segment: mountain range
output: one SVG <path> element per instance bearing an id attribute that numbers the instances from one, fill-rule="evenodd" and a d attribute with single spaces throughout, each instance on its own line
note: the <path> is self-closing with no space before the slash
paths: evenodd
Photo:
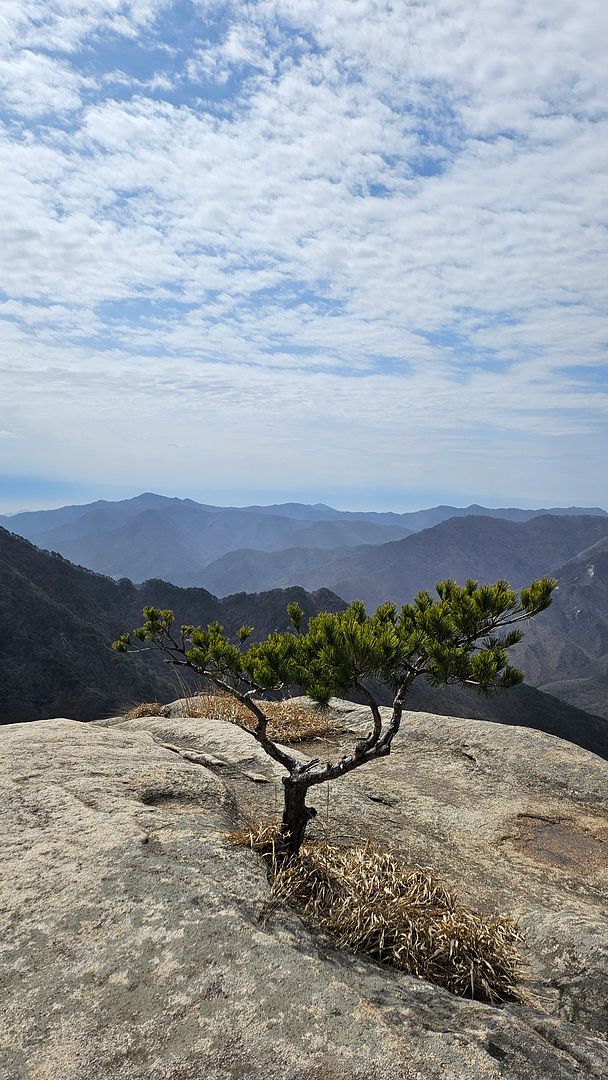
<path id="1" fill-rule="evenodd" d="M 421 589 L 433 589 L 436 582 L 450 577 L 462 582 L 470 577 L 484 582 L 505 578 L 516 588 L 523 586 L 532 578 L 549 573 L 590 546 L 608 535 L 608 517 L 579 516 L 571 517 L 553 517 L 546 514 L 521 523 L 489 517 L 455 517 L 396 542 L 358 548 L 329 556 L 325 551 L 322 564 L 289 577 L 305 588 L 317 588 L 321 582 L 346 600 L 363 599 L 371 609 L 388 600 L 401 604 L 410 600 Z M 277 578 L 272 584 L 284 583 Z"/>
<path id="2" fill-rule="evenodd" d="M 402 603 L 446 577 L 490 581 L 505 577 L 516 588 L 543 574 L 559 579 L 551 608 L 532 623 L 513 656 L 532 685 L 586 712 L 608 719 L 608 514 L 599 508 L 493 509 L 476 505 L 464 508 L 442 506 L 406 514 L 339 511 L 323 504 L 286 503 L 271 506 L 219 507 L 149 493 L 117 503 L 103 502 L 25 513 L 1 519 L 10 530 L 105 577 L 85 575 L 69 617 L 103 629 L 104 641 L 137 619 L 146 601 L 180 609 L 186 621 L 203 622 L 218 618 L 230 625 L 232 609 L 241 611 L 241 621 L 256 623 L 262 633 L 279 625 L 286 607 L 285 591 L 298 587 L 311 595 L 309 610 L 318 610 L 319 589 L 329 606 L 362 598 L 371 609 L 384 600 Z M 90 659 L 92 676 L 79 684 L 95 712 L 103 679 L 96 660 Z M 59 657 L 63 684 L 79 664 L 73 650 L 68 659 Z M 3 612 L 13 627 L 28 620 L 18 609 L 16 588 L 11 609 Z M 416 688 L 421 708 L 433 709 L 425 690 Z M 444 711 L 457 711 L 453 691 Z M 113 701 L 124 691 L 117 675 Z M 498 709 L 504 719 L 509 709 L 504 701 Z M 9 697 L 17 692 L 18 682 L 13 681 Z M 100 641 L 88 653 L 99 655 Z M 466 715 L 477 715 L 465 701 Z M 105 598 L 98 612 L 100 588 Z M 32 602 L 28 618 L 36 618 Z"/>
<path id="3" fill-rule="evenodd" d="M 174 609 L 178 622 L 203 623 L 218 619 L 232 634 L 244 623 L 253 623 L 257 637 L 288 626 L 286 607 L 291 600 L 298 600 L 308 616 L 322 610 L 341 610 L 345 601 L 327 589 L 309 593 L 298 587 L 253 595 L 244 593 L 220 599 L 199 588 L 184 589 L 157 579 L 137 586 L 125 579 L 117 581 L 74 565 L 58 555 L 46 552 L 0 527 L 0 724 L 68 714 L 87 721 L 116 713 L 139 701 L 168 700 L 184 694 L 184 685 L 177 682 L 173 669 L 154 656 L 125 658 L 114 654 L 109 644 L 119 633 L 141 623 L 141 608 L 147 603 Z M 537 728 L 571 741 L 604 756 L 608 756 L 608 726 L 602 718 L 525 684 L 484 698 L 470 688 L 451 686 L 435 689 L 420 681 L 411 690 L 408 707 L 435 713 L 485 719 Z M 608 542 L 593 547 L 595 562 L 572 560 L 570 590 L 565 619 L 588 581 L 600 608 L 608 577 Z M 581 636 L 590 657 L 602 652 L 607 631 L 605 625 L 594 636 L 592 624 L 579 619 Z M 576 567 L 586 576 L 580 585 Z"/>
<path id="4" fill-rule="evenodd" d="M 437 581 L 450 577 L 462 581 L 468 577 L 488 581 L 503 577 L 516 586 L 523 585 L 529 577 L 549 572 L 585 548 L 608 534 L 608 517 L 586 515 L 565 517 L 544 515 L 519 523 L 487 516 L 454 517 L 395 542 L 322 551 L 298 548 L 270 553 L 248 549 L 229 552 L 206 567 L 202 574 L 202 585 L 220 596 L 242 589 L 253 590 L 281 587 L 295 582 L 306 588 L 328 587 L 347 600 L 362 599 L 373 608 L 387 599 L 400 603 L 410 600 L 419 589 L 432 589 Z"/>
<path id="5" fill-rule="evenodd" d="M 0 520 L 0 524 L 46 549 L 58 552 L 71 561 L 115 578 L 128 577 L 138 583 L 151 577 L 161 578 L 182 586 L 202 585 L 203 569 L 208 563 L 230 551 L 247 545 L 261 551 L 275 551 L 296 546 L 321 550 L 382 543 L 409 535 L 410 530 L 398 523 L 388 523 L 348 517 L 319 518 L 262 512 L 254 508 L 222 508 L 146 493 L 133 499 L 112 503 L 103 501 L 83 506 L 19 514 Z"/>
<path id="6" fill-rule="evenodd" d="M 71 561 L 117 579 L 125 576 L 136 582 L 158 577 L 181 586 L 201 586 L 223 595 L 268 588 L 291 584 L 305 572 L 324 572 L 328 558 L 339 561 L 358 554 L 357 549 L 401 541 L 413 534 L 453 519 L 477 517 L 523 522 L 542 516 L 568 517 L 577 516 L 608 517 L 600 508 L 552 508 L 547 510 L 493 509 L 475 505 L 464 508 L 444 506 L 403 514 L 336 510 L 328 506 L 291 503 L 270 506 L 220 507 L 145 492 L 136 498 L 115 502 L 103 501 L 53 510 L 26 512 L 0 518 L 0 524 L 44 549 L 58 552 Z M 250 576 L 244 573 L 244 561 L 250 569 Z"/>

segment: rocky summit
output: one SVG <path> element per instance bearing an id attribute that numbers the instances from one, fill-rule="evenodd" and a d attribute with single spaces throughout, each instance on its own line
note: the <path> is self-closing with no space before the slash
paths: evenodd
<path id="1" fill-rule="evenodd" d="M 245 731 L 220 720 L 189 718 L 178 702 L 170 715 L 87 724 L 59 718 L 1 729 L 0 812 L 4 866 L 2 881 L 0 1076 L 5 1080 L 373 1080 L 509 1080 L 608 1076 L 606 1026 L 608 995 L 608 763 L 574 745 L 530 729 L 409 712 L 392 755 L 314 792 L 318 814 L 310 835 L 345 844 L 369 837 L 391 846 L 413 865 L 431 866 L 467 905 L 483 912 L 512 914 L 523 930 L 523 1003 L 495 1007 L 454 997 L 444 990 L 358 955 L 341 952 L 289 909 L 271 908 L 265 863 L 255 853 L 225 843 L 228 832 L 279 813 L 281 772 Z M 343 744 L 350 744 L 370 725 L 365 708 L 335 702 L 334 717 Z M 318 740 L 302 747 L 318 756 L 341 751 Z"/>

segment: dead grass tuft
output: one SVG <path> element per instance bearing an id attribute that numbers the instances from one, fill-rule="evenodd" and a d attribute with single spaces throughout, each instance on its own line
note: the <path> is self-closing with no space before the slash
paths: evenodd
<path id="1" fill-rule="evenodd" d="M 269 860 L 273 877 L 277 875 L 279 860 L 283 851 L 283 840 L 275 823 L 265 825 L 252 825 L 248 828 L 235 831 L 227 835 L 225 839 L 230 845 L 249 847 Z"/>
<path id="2" fill-rule="evenodd" d="M 340 733 L 327 710 L 320 710 L 288 700 L 281 701 L 263 701 L 263 709 L 270 718 L 268 733 L 273 740 L 288 745 L 312 739 L 334 739 Z M 217 719 L 247 727 L 253 727 L 255 721 L 251 712 L 237 700 L 228 694 L 214 693 L 201 693 L 185 698 L 185 712 L 188 717 L 196 717 Z"/>
<path id="3" fill-rule="evenodd" d="M 273 740 L 288 745 L 311 739 L 336 740 L 341 730 L 332 719 L 329 712 L 286 699 L 282 701 L 263 701 L 263 709 L 269 717 L 268 734 Z M 186 717 L 218 719 L 251 729 L 255 721 L 251 712 L 230 694 L 201 692 L 183 698 L 183 712 Z M 127 720 L 153 715 L 168 717 L 172 706 L 154 702 L 135 705 L 124 715 Z"/>
<path id="4" fill-rule="evenodd" d="M 521 974 L 521 962 L 516 946 L 520 936 L 513 921 L 505 916 L 488 917 L 464 907 L 428 868 L 408 868 L 398 857 L 370 843 L 362 846 L 340 847 L 323 842 L 306 842 L 297 857 L 281 858 L 280 837 L 275 826 L 265 826 L 233 835 L 230 842 L 248 845 L 268 859 L 272 871 L 272 902 L 289 904 L 315 926 L 329 933 L 339 948 L 365 953 L 402 971 L 436 983 L 459 996 L 495 1003 L 508 1000 L 522 1000 L 517 984 Z"/>
<path id="5" fill-rule="evenodd" d="M 150 703 L 141 703 L 134 706 L 124 714 L 124 719 L 129 720 L 136 719 L 147 716 L 169 716 L 169 706 L 156 702 Z"/>

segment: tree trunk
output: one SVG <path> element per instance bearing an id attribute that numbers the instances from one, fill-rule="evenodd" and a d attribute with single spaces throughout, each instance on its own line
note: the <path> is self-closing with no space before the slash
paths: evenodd
<path id="1" fill-rule="evenodd" d="M 314 808 L 306 806 L 306 797 L 308 789 L 308 785 L 296 782 L 287 777 L 283 779 L 284 789 L 284 808 L 282 821 L 281 832 L 286 841 L 287 850 L 290 855 L 297 854 L 303 842 L 307 825 L 310 819 L 315 817 L 317 812 Z"/>

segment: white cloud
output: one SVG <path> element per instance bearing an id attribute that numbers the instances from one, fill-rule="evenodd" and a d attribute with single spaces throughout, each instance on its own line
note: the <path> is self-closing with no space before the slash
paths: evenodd
<path id="1" fill-rule="evenodd" d="M 32 2 L 6 5 L 0 17 L 20 41 L 0 62 L 9 104 L 24 123 L 6 127 L 0 150 L 1 198 L 12 214 L 3 227 L 6 342 L 21 422 L 38 410 L 35 386 L 57 401 L 67 430 L 87 415 L 85 442 L 97 429 L 86 398 L 93 393 L 101 440 L 108 414 L 126 424 L 125 403 L 165 421 L 178 443 L 233 457 L 234 430 L 259 443 L 260 463 L 273 445 L 287 448 L 272 471 L 309 461 L 313 479 L 329 462 L 341 477 L 357 469 L 368 484 L 394 468 L 395 454 L 433 474 L 467 468 L 487 484 L 496 471 L 490 428 L 501 442 L 504 472 L 538 487 L 571 474 L 563 465 L 584 442 L 599 486 L 608 398 L 600 370 L 605 363 L 606 261 L 607 72 L 602 46 L 606 7 L 595 0 L 576 10 L 564 0 L 523 7 L 515 0 L 471 6 L 463 0 L 389 5 L 371 0 L 263 0 L 256 4 L 200 4 L 200 31 L 185 52 L 162 40 L 161 17 L 169 3 Z M 88 57 L 108 32 L 147 46 L 166 44 L 163 68 L 133 75 L 118 49 L 106 71 L 78 67 L 76 51 L 85 42 Z M 155 442 L 144 426 L 137 436 L 149 459 Z M 272 426 L 272 438 L 259 435 L 262 412 Z M 218 32 L 210 23 L 222 10 L 230 13 Z M 321 449 L 301 457 L 313 434 Z M 45 126 L 28 128 L 27 119 L 43 116 Z M 52 425 L 45 436 L 58 452 Z"/>
<path id="2" fill-rule="evenodd" d="M 68 64 L 26 49 L 19 52 L 9 60 L 0 59 L 0 89 L 5 107 L 27 118 L 53 113 L 59 116 L 76 110 L 81 104 L 80 88 L 85 84 L 91 85 L 91 81 L 78 76 Z"/>
<path id="3" fill-rule="evenodd" d="M 144 28 L 152 26 L 155 17 L 165 8 L 171 4 L 171 0 L 85 0 L 37 0 L 3 0 L 0 16 L 0 41 L 5 42 L 5 48 L 24 47 L 68 53 L 74 51 L 87 39 L 103 33 L 112 32 L 131 38 L 136 37 Z"/>

